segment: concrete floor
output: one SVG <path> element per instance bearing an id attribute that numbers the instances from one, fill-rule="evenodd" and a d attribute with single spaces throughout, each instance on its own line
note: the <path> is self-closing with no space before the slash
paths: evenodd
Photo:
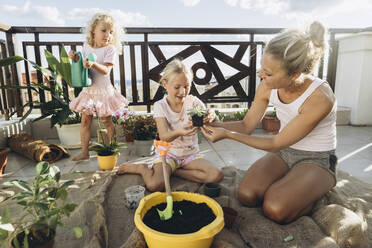
<path id="1" fill-rule="evenodd" d="M 338 169 L 347 172 L 363 181 L 372 184 L 372 127 L 337 126 L 338 147 L 336 151 L 339 160 Z M 225 140 L 212 144 L 203 139 L 200 145 L 201 154 L 207 159 L 213 162 L 220 167 L 227 166 L 234 166 L 240 169 L 246 170 L 253 162 L 265 154 L 264 151 L 254 149 L 234 141 L 229 140 Z M 0 176 L 0 183 L 14 179 L 30 180 L 35 176 L 35 162 L 21 156 L 11 151 L 8 158 L 8 163 L 4 175 Z M 96 157 L 92 152 L 92 155 L 89 161 L 74 162 L 67 158 L 60 160 L 56 164 L 60 169 L 62 173 L 66 173 L 76 171 L 94 171 L 99 170 Z M 119 159 L 118 164 L 127 161 L 140 162 L 147 161 L 151 161 L 151 157 L 143 158 L 136 157 L 134 154 L 133 146 L 130 146 L 126 149 L 122 150 Z M 262 129 L 257 129 L 254 134 L 266 136 Z M 69 149 L 72 156 L 80 152 L 80 149 Z M 48 140 L 51 142 L 59 142 L 55 140 Z"/>

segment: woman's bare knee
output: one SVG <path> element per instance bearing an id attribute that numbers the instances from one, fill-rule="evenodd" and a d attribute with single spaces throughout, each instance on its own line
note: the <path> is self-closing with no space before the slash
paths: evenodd
<path id="1" fill-rule="evenodd" d="M 244 205 L 249 207 L 253 207 L 257 206 L 260 202 L 260 198 L 258 194 L 258 193 L 253 190 L 239 187 L 237 194 L 238 198 L 239 201 Z"/>
<path id="2" fill-rule="evenodd" d="M 283 224 L 288 222 L 288 212 L 287 212 L 285 204 L 282 203 L 278 201 L 274 201 L 269 199 L 265 199 L 263 203 L 263 211 L 266 217 L 278 223 L 279 223 Z"/>

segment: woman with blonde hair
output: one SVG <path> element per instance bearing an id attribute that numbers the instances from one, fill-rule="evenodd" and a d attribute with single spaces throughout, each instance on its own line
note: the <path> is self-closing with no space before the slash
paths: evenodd
<path id="1" fill-rule="evenodd" d="M 265 48 L 261 63 L 261 69 L 258 75 L 261 79 L 253 104 L 242 121 L 222 123 L 212 123 L 203 127 L 202 131 L 206 138 L 214 142 L 226 138 L 232 139 L 258 149 L 264 150 L 268 152 L 265 156 L 256 161 L 247 171 L 238 189 L 238 198 L 242 204 L 252 207 L 262 204 L 264 214 L 269 218 L 279 223 L 287 223 L 310 212 L 315 202 L 336 185 L 336 169 L 337 159 L 335 155 L 336 143 L 336 100 L 331 88 L 326 81 L 312 75 L 313 69 L 326 49 L 325 34 L 325 29 L 321 23 L 313 22 L 307 31 L 297 30 L 287 30 L 277 35 L 269 41 Z M 269 137 L 255 136 L 251 134 L 264 115 L 269 102 L 274 106 L 281 124 L 279 133 Z"/>

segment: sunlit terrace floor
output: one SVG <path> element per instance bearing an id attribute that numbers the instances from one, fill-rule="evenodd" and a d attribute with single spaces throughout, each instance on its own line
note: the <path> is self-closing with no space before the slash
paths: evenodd
<path id="1" fill-rule="evenodd" d="M 372 127 L 337 126 L 338 147 L 336 153 L 339 159 L 338 169 L 349 173 L 359 179 L 372 184 Z M 246 170 L 256 160 L 266 153 L 263 151 L 254 149 L 234 141 L 229 140 L 225 140 L 212 144 L 203 139 L 200 145 L 201 152 L 205 158 L 213 162 L 220 167 L 229 166 L 234 166 L 240 169 Z M 29 180 L 35 176 L 35 162 L 21 156 L 11 151 L 8 158 L 8 163 L 4 174 L 0 178 L 0 183 L 14 179 Z M 61 169 L 62 174 L 74 171 L 94 171 L 99 170 L 96 157 L 92 152 L 91 160 L 87 161 L 73 162 L 70 158 L 66 158 L 59 161 L 55 164 Z M 151 161 L 151 157 L 145 158 L 135 157 L 132 145 L 128 149 L 121 151 L 118 164 L 127 161 L 139 162 L 142 161 Z M 257 129 L 254 134 L 261 135 L 268 135 L 261 129 Z M 72 156 L 80 152 L 80 149 L 69 150 Z M 56 140 L 50 140 L 50 142 L 56 142 Z"/>

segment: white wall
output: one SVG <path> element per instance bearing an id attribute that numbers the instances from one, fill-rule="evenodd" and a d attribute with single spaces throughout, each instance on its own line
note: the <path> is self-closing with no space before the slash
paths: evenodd
<path id="1" fill-rule="evenodd" d="M 339 106 L 347 107 L 351 109 L 351 124 L 356 125 L 372 125 L 372 32 L 365 32 L 344 37 L 339 39 L 339 45 L 336 78 L 336 83 L 335 92 Z"/>

